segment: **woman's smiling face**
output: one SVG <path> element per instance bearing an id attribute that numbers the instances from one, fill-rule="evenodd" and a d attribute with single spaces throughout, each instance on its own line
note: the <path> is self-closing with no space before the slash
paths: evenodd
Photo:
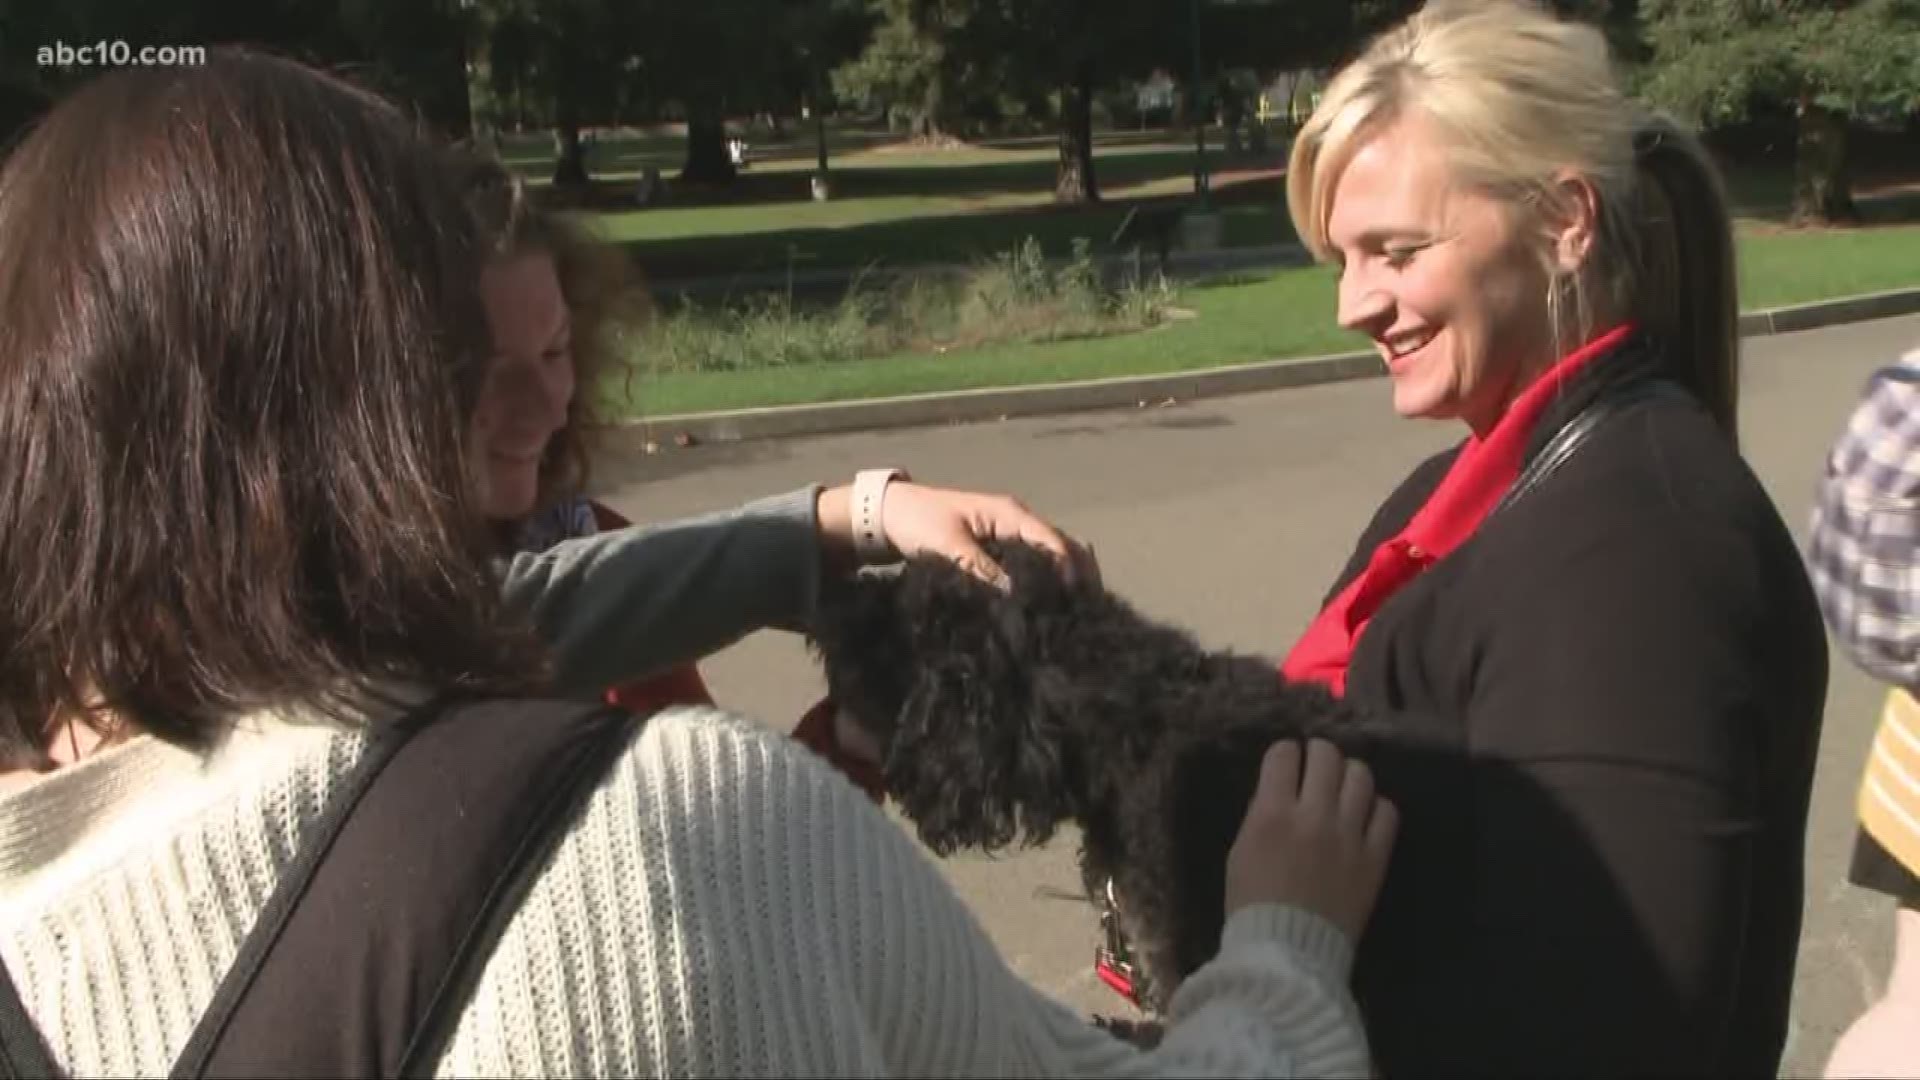
<path id="1" fill-rule="evenodd" d="M 565 427 L 575 388 L 569 311 L 551 257 L 542 252 L 500 259 L 486 269 L 481 286 L 494 350 L 474 417 L 474 445 L 487 515 L 496 520 L 509 520 L 529 514 L 539 501 L 541 468 L 553 437 Z"/>
<path id="2" fill-rule="evenodd" d="M 1340 265 L 1338 318 L 1341 325 L 1372 337 L 1390 373 L 1395 411 L 1403 416 L 1463 420 L 1479 434 L 1490 429 L 1530 377 L 1553 362 L 1547 299 L 1549 280 L 1537 249 L 1514 223 L 1519 215 L 1498 200 L 1456 184 L 1448 166 L 1446 147 L 1416 115 L 1386 125 L 1354 153 L 1334 184 L 1327 237 Z"/>

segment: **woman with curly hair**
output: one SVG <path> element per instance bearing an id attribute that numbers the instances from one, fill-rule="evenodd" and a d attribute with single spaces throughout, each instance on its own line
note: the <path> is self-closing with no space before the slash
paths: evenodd
<path id="1" fill-rule="evenodd" d="M 601 693 L 637 711 L 668 703 L 712 703 L 694 663 L 758 629 L 802 627 L 821 591 L 858 566 L 922 552 L 939 552 L 989 577 L 997 573 L 975 536 L 1022 536 L 1056 553 L 1070 572 L 1098 573 L 1090 554 L 1009 498 L 914 485 L 898 470 L 869 470 L 858 485 L 811 486 L 715 514 L 634 530 L 618 512 L 585 494 L 595 431 L 605 425 L 598 389 L 632 367 L 624 351 L 648 308 L 622 253 L 562 216 L 537 206 L 522 183 L 491 156 L 457 155 L 463 186 L 490 255 L 480 280 L 492 350 L 472 423 L 476 470 L 485 480 L 485 506 L 503 555 L 515 557 L 506 570 L 508 597 L 531 613 L 556 651 L 556 690 Z M 830 705 L 809 710 L 795 733 L 877 796 L 877 777 L 837 745 Z M 857 543 L 855 513 L 868 514 L 876 525 L 869 543 Z"/>

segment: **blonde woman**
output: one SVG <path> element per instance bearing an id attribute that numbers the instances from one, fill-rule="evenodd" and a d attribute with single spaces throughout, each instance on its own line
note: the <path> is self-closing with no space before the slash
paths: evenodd
<path id="1" fill-rule="evenodd" d="M 1474 759 L 1458 789 L 1404 805 L 1405 828 L 1388 890 L 1359 962 L 1355 988 L 1386 1073 L 1774 1075 L 1784 1042 L 1800 920 L 1804 831 L 1828 671 L 1820 614 L 1788 529 L 1736 448 L 1737 313 L 1729 217 L 1716 173 L 1695 138 L 1624 96 L 1600 33 L 1521 2 L 1435 3 L 1376 40 L 1330 84 L 1292 151 L 1288 199 L 1299 236 L 1339 272 L 1338 321 L 1375 341 L 1400 416 L 1463 424 L 1463 442 L 1415 468 L 1368 522 L 1324 607 L 1283 663 L 1289 675 L 1326 682 L 1358 705 L 1461 735 Z"/>

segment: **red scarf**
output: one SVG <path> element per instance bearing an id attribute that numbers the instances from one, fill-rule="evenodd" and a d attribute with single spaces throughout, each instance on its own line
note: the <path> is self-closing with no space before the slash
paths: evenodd
<path id="1" fill-rule="evenodd" d="M 1488 434 L 1469 437 L 1438 487 L 1400 533 L 1377 547 L 1363 571 L 1322 610 L 1282 663 L 1281 671 L 1289 679 L 1321 682 L 1343 697 L 1352 653 L 1371 618 L 1393 594 L 1468 539 L 1518 478 L 1529 441 L 1543 411 L 1572 376 L 1596 358 L 1610 352 L 1632 332 L 1632 325 L 1620 325 L 1560 360 L 1518 396 Z"/>

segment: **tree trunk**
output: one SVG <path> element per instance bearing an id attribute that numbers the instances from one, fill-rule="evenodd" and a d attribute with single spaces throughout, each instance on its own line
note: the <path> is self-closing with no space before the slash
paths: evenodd
<path id="1" fill-rule="evenodd" d="M 808 111 L 814 122 L 817 156 L 817 172 L 824 176 L 829 170 L 829 155 L 824 103 L 827 97 L 825 90 L 827 83 L 824 73 L 816 66 L 811 71 L 811 88 L 808 99 Z"/>
<path id="2" fill-rule="evenodd" d="M 829 170 L 829 157 L 827 133 L 825 118 L 825 111 L 816 99 L 814 106 L 814 114 L 816 133 L 817 155 L 817 168 L 819 173 L 826 174 Z"/>
<path id="3" fill-rule="evenodd" d="M 589 181 L 584 149 L 580 136 L 578 111 L 570 101 L 564 100 L 557 104 L 554 130 L 555 166 L 552 181 L 556 187 L 585 187 Z"/>
<path id="4" fill-rule="evenodd" d="M 1824 224 L 1858 221 L 1858 212 L 1851 195 L 1846 120 L 1844 116 L 1803 97 L 1798 108 L 1795 187 L 1791 215 L 1795 224 Z"/>
<path id="5" fill-rule="evenodd" d="M 943 143 L 951 132 L 950 118 L 948 114 L 948 98 L 942 76 L 936 73 L 928 79 L 920 100 L 913 112 L 912 129 L 916 138 L 925 141 Z"/>
<path id="6" fill-rule="evenodd" d="M 495 148 L 501 118 L 499 97 L 493 92 L 490 48 L 491 26 L 483 8 L 476 16 L 476 21 L 468 26 L 462 45 L 463 72 L 467 102 L 468 122 L 467 132 L 478 145 L 490 150 Z"/>
<path id="7" fill-rule="evenodd" d="M 1062 93 L 1062 124 L 1059 135 L 1059 161 L 1056 181 L 1055 202 L 1075 204 L 1099 202 L 1100 197 L 1094 163 L 1092 131 L 1093 75 L 1090 63 L 1082 63 L 1076 72 L 1073 84 Z"/>
<path id="8" fill-rule="evenodd" d="M 689 110 L 687 125 L 687 154 L 680 177 L 681 181 L 715 184 L 730 184 L 738 175 L 727 149 L 724 120 L 707 110 Z"/>
<path id="9" fill-rule="evenodd" d="M 953 132 L 940 115 L 932 112 L 920 112 L 915 115 L 911 128 L 914 138 L 920 141 L 928 143 L 944 144 Z"/>

